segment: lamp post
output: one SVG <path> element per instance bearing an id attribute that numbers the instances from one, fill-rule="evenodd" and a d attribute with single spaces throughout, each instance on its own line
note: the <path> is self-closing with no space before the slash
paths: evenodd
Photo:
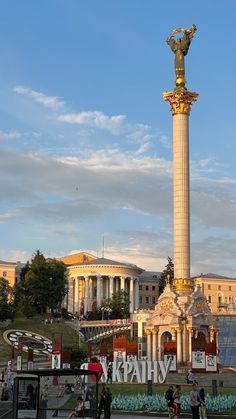
<path id="1" fill-rule="evenodd" d="M 110 317 L 110 313 L 112 312 L 112 309 L 109 307 L 103 307 L 103 305 L 100 309 L 102 312 L 102 320 L 104 320 L 104 312 L 107 312 L 107 319 L 108 321 Z"/>
<path id="2" fill-rule="evenodd" d="M 106 311 L 107 311 L 108 315 L 108 320 L 109 322 L 110 314 L 112 311 L 112 309 L 108 307 Z"/>
<path id="3" fill-rule="evenodd" d="M 104 320 L 104 312 L 106 308 L 102 306 L 100 309 L 102 313 L 102 320 Z"/>

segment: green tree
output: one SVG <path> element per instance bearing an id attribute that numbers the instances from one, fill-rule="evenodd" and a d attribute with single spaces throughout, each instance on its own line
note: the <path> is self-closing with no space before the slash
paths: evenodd
<path id="1" fill-rule="evenodd" d="M 49 284 L 48 288 L 49 294 L 49 301 L 48 305 L 52 312 L 60 305 L 63 299 L 67 292 L 67 270 L 66 265 L 62 262 L 55 259 L 48 259 L 47 261 L 49 272 Z"/>
<path id="2" fill-rule="evenodd" d="M 42 313 L 46 312 L 49 307 L 52 311 L 60 305 L 64 296 L 65 296 L 67 288 L 67 282 L 66 267 L 63 262 L 61 262 L 55 259 L 46 259 L 42 253 L 38 249 L 33 255 L 30 264 L 25 273 L 23 282 L 16 289 L 15 300 L 18 307 L 23 305 L 22 312 L 27 311 L 29 317 L 32 308 L 33 308 Z"/>
<path id="3" fill-rule="evenodd" d="M 22 281 L 18 282 L 14 287 L 14 304 L 16 311 L 21 313 L 25 315 L 28 318 L 33 317 L 37 312 L 34 302 L 33 296 L 31 295 L 29 290 L 23 278 Z"/>
<path id="4" fill-rule="evenodd" d="M 25 279 L 25 276 L 30 269 L 30 263 L 28 260 L 21 270 L 20 275 L 20 280 L 22 283 Z"/>
<path id="5" fill-rule="evenodd" d="M 160 276 L 159 289 L 160 294 L 162 293 L 166 285 L 167 281 L 167 276 L 171 285 L 173 283 L 174 275 L 174 265 L 171 257 L 168 256 L 167 263 L 164 270 L 163 271 Z"/>
<path id="6" fill-rule="evenodd" d="M 103 306 L 111 309 L 110 316 L 111 319 L 115 319 L 117 318 L 121 319 L 125 318 L 129 318 L 130 313 L 129 312 L 129 305 L 130 301 L 129 300 L 129 296 L 127 292 L 123 290 L 117 291 L 119 292 L 114 293 L 111 299 L 107 299 L 104 304 Z"/>
<path id="7" fill-rule="evenodd" d="M 9 284 L 8 280 L 4 278 L 0 278 L 0 321 L 4 321 L 8 319 L 13 319 L 15 313 L 13 301 L 13 290 L 11 286 Z"/>

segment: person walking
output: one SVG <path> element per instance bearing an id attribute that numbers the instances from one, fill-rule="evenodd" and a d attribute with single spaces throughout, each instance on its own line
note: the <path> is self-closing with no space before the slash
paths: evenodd
<path id="1" fill-rule="evenodd" d="M 197 389 L 197 385 L 195 383 L 192 385 L 192 389 L 189 395 L 190 397 L 190 405 L 192 413 L 192 418 L 195 419 L 200 419 L 199 408 L 200 410 L 200 404 L 201 400 Z"/>
<path id="2" fill-rule="evenodd" d="M 204 388 L 201 388 L 199 392 L 200 400 L 200 419 L 207 419 L 206 414 L 206 409 L 205 396 L 205 392 Z"/>
<path id="3" fill-rule="evenodd" d="M 1 396 L 1 401 L 7 401 L 9 400 L 9 396 L 10 396 L 8 387 L 7 383 L 4 383 L 2 387 Z"/>
<path id="4" fill-rule="evenodd" d="M 168 411 L 169 419 L 171 419 L 173 417 L 174 403 L 174 389 L 172 385 L 170 385 L 165 394 L 165 398 L 167 402 Z"/>
<path id="5" fill-rule="evenodd" d="M 100 419 L 102 412 L 103 408 L 104 410 L 105 402 L 106 386 L 106 384 L 104 383 L 102 383 L 102 389 L 101 391 L 99 404 L 98 411 L 98 419 Z"/>
<path id="6" fill-rule="evenodd" d="M 108 387 L 106 387 L 105 395 L 104 400 L 104 419 L 110 419 L 111 417 L 111 407 L 112 399 L 112 395 Z"/>
<path id="7" fill-rule="evenodd" d="M 112 366 L 109 364 L 107 372 L 107 384 L 110 384 L 108 383 L 112 384 Z"/>
<path id="8" fill-rule="evenodd" d="M 173 414 L 172 418 L 180 419 L 181 409 L 181 399 L 180 401 L 181 395 L 181 387 L 180 385 L 176 385 L 176 389 L 173 396 L 174 400 L 174 416 Z"/>

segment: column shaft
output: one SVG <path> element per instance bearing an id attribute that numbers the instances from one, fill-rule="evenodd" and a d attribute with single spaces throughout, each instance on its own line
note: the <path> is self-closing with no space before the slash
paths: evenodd
<path id="1" fill-rule="evenodd" d="M 132 276 L 130 279 L 130 296 L 129 294 L 130 302 L 130 313 L 133 313 L 134 311 L 134 279 Z"/>
<path id="2" fill-rule="evenodd" d="M 173 156 L 174 188 L 174 277 L 178 279 L 190 278 L 190 222 L 189 199 L 189 128 L 188 124 L 189 116 L 186 114 L 178 113 L 173 116 Z"/>
<path id="3" fill-rule="evenodd" d="M 190 327 L 190 329 L 188 329 L 189 335 L 189 361 L 191 364 L 192 360 L 192 341 L 193 331 Z"/>
<path id="4" fill-rule="evenodd" d="M 109 295 L 109 297 L 112 298 L 112 296 L 114 293 L 114 277 L 110 276 L 109 279 L 109 292 L 110 290 Z"/>
<path id="5" fill-rule="evenodd" d="M 120 289 L 124 291 L 125 291 L 125 277 L 120 277 Z"/>
<path id="6" fill-rule="evenodd" d="M 147 358 L 150 362 L 152 358 L 152 350 L 151 352 L 152 348 L 151 341 L 152 338 L 151 331 L 147 331 Z"/>
<path id="7" fill-rule="evenodd" d="M 89 303 L 88 299 L 89 301 L 89 277 L 85 277 L 85 289 L 84 306 L 84 314 L 87 314 L 88 310 Z"/>
<path id="8" fill-rule="evenodd" d="M 102 285 L 101 280 L 101 276 L 97 276 L 97 308 L 100 308 L 101 304 L 101 283 Z"/>
<path id="9" fill-rule="evenodd" d="M 134 306 L 135 310 L 137 310 L 139 306 L 139 279 L 137 278 L 136 277 L 135 282 L 134 286 L 135 284 L 134 300 Z"/>
<path id="10" fill-rule="evenodd" d="M 186 324 L 184 324 L 183 333 L 183 343 L 182 341 L 183 345 L 183 363 L 186 364 L 188 359 L 188 342 L 187 335 Z"/>
<path id="11" fill-rule="evenodd" d="M 178 328 L 177 331 L 177 361 L 179 364 L 182 363 L 182 332 L 181 328 Z"/>
<path id="12" fill-rule="evenodd" d="M 79 312 L 79 279 L 77 278 L 75 278 L 74 295 L 74 314 L 78 312 Z"/>
<path id="13" fill-rule="evenodd" d="M 152 333 L 152 360 L 155 361 L 157 360 L 157 331 L 154 329 Z"/>

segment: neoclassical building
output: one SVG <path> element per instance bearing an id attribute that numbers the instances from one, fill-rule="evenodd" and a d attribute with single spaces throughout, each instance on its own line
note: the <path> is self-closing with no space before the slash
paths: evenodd
<path id="1" fill-rule="evenodd" d="M 70 259 L 68 265 L 68 257 L 60 258 L 68 267 L 68 290 L 67 305 L 68 311 L 74 313 L 87 314 L 87 312 L 97 309 L 102 306 L 103 302 L 108 298 L 112 298 L 112 295 L 120 290 L 124 290 L 128 293 L 130 302 L 130 313 L 132 313 L 138 308 L 139 300 L 139 277 L 143 270 L 135 265 L 111 260 L 104 258 L 96 258 L 85 253 L 80 253 L 76 255 L 73 255 L 73 259 Z M 78 258 L 78 263 L 75 262 Z"/>

